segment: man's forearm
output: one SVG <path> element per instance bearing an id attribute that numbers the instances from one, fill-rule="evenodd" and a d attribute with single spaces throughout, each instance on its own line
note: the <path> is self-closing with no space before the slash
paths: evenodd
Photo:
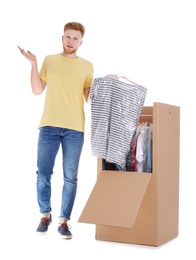
<path id="1" fill-rule="evenodd" d="M 43 92 L 43 88 L 42 84 L 38 71 L 37 63 L 33 63 L 35 64 L 32 64 L 31 73 L 31 85 L 33 94 L 38 95 L 42 93 Z"/>

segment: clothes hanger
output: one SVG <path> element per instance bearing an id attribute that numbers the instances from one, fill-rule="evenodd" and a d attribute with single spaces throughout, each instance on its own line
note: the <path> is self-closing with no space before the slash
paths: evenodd
<path id="1" fill-rule="evenodd" d="M 140 85 L 132 81 L 124 75 L 122 73 L 118 74 L 109 74 L 105 76 L 114 77 L 120 80 L 121 79 L 123 79 L 134 85 L 138 86 Z"/>

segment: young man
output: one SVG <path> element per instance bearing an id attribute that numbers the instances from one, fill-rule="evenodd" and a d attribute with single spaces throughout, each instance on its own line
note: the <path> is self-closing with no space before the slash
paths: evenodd
<path id="1" fill-rule="evenodd" d="M 71 22 L 64 25 L 64 35 L 62 36 L 63 52 L 55 55 L 49 55 L 45 57 L 40 71 L 38 72 L 37 60 L 35 55 L 30 52 L 18 47 L 23 56 L 31 62 L 31 80 L 32 92 L 36 95 L 40 95 L 46 88 L 46 94 L 43 112 L 39 126 L 38 150 L 37 159 L 37 199 L 42 217 L 37 230 L 38 234 L 45 234 L 52 220 L 51 193 L 51 178 L 53 171 L 56 156 L 60 146 L 62 147 L 64 184 L 63 183 L 59 226 L 58 231 L 62 238 L 71 239 L 72 235 L 69 229 L 68 222 L 70 219 L 75 199 L 77 188 L 77 179 L 79 162 L 84 140 L 84 125 L 85 121 L 84 108 L 84 97 L 87 102 L 90 88 L 93 78 L 93 67 L 92 63 L 78 56 L 77 51 L 81 45 L 85 30 L 82 24 L 75 22 Z"/>

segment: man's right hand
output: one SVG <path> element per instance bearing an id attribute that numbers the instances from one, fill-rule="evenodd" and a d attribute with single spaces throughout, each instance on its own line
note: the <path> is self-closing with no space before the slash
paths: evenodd
<path id="1" fill-rule="evenodd" d="M 37 62 L 36 56 L 29 51 L 25 52 L 25 50 L 18 46 L 17 46 L 19 49 L 22 55 L 28 60 L 32 63 L 32 64 Z"/>

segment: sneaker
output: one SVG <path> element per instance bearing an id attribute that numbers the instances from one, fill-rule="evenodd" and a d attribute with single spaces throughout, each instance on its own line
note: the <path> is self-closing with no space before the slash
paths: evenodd
<path id="1" fill-rule="evenodd" d="M 42 235 L 46 234 L 48 230 L 48 226 L 50 225 L 52 221 L 52 217 L 50 213 L 50 218 L 44 217 L 42 217 L 39 225 L 36 231 L 40 234 Z"/>
<path id="2" fill-rule="evenodd" d="M 63 239 L 71 239 L 72 237 L 72 233 L 71 233 L 67 224 L 68 223 L 63 223 L 58 227 L 58 231 L 60 235 Z"/>

